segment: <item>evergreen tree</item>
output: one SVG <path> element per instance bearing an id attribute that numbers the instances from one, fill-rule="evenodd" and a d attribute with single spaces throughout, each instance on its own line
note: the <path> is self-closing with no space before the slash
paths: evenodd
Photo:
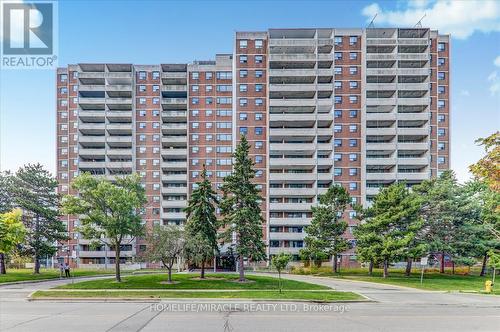
<path id="1" fill-rule="evenodd" d="M 14 199 L 12 189 L 12 184 L 13 178 L 11 174 L 6 172 L 4 173 L 0 172 L 0 213 L 5 213 L 11 211 L 14 207 Z"/>
<path id="2" fill-rule="evenodd" d="M 380 264 L 379 258 L 375 249 L 375 244 L 379 243 L 375 233 L 370 232 L 371 225 L 366 225 L 366 219 L 368 215 L 369 211 L 360 205 L 355 205 L 356 214 L 356 218 L 359 222 L 357 227 L 354 230 L 354 235 L 356 239 L 356 258 L 359 262 L 368 263 L 368 272 L 371 276 L 373 272 L 373 267 Z"/>
<path id="3" fill-rule="evenodd" d="M 67 238 L 65 227 L 59 218 L 59 196 L 56 192 L 58 185 L 57 180 L 46 170 L 39 164 L 28 164 L 19 169 L 16 173 L 16 176 L 12 178 L 13 184 L 12 189 L 14 196 L 14 204 L 23 210 L 23 222 L 27 231 L 26 240 L 21 247 L 21 252 L 25 255 L 31 255 L 34 259 L 34 273 L 38 275 L 40 267 L 40 258 L 48 255 L 52 255 L 57 251 L 56 242 L 66 240 Z"/>
<path id="4" fill-rule="evenodd" d="M 337 258 L 339 253 L 343 252 L 349 248 L 349 244 L 343 236 L 348 226 L 347 222 L 342 220 L 342 216 L 346 209 L 350 201 L 350 197 L 345 188 L 339 185 L 334 185 L 329 187 L 326 193 L 320 196 L 318 206 L 311 207 L 313 217 L 310 225 L 305 228 L 307 234 L 304 240 L 307 247 L 313 251 L 319 251 L 333 257 L 333 270 L 336 274 L 338 270 Z"/>
<path id="5" fill-rule="evenodd" d="M 185 209 L 188 220 L 186 224 L 186 232 L 188 237 L 193 238 L 198 236 L 204 239 L 203 243 L 209 243 L 211 255 L 218 250 L 218 223 L 215 211 L 215 206 L 218 202 L 216 192 L 212 189 L 212 185 L 207 176 L 207 172 L 204 165 L 201 175 L 202 181 L 197 183 L 197 187 L 193 191 L 190 197 L 187 208 Z M 205 278 L 205 266 L 206 260 L 202 258 L 200 262 L 201 266 L 201 278 Z M 208 259 L 211 257 L 205 257 Z"/>
<path id="6" fill-rule="evenodd" d="M 383 276 L 385 279 L 388 275 L 388 268 L 391 263 L 402 257 L 409 246 L 416 233 L 422 226 L 422 222 L 418 214 L 420 206 L 419 201 L 409 192 L 404 183 L 397 183 L 383 189 L 374 199 L 373 204 L 368 210 L 366 219 L 362 225 L 358 226 L 357 232 L 358 238 L 358 246 L 367 243 L 371 245 L 369 257 L 373 257 L 373 259 L 383 263 Z"/>
<path id="7" fill-rule="evenodd" d="M 263 241 L 263 220 L 260 206 L 262 198 L 256 186 L 252 181 L 255 176 L 254 164 L 249 155 L 250 146 L 245 136 L 242 136 L 240 141 L 233 156 L 234 164 L 232 175 L 225 177 L 223 187 L 222 185 L 223 197 L 220 205 L 223 218 L 223 222 L 227 229 L 224 235 L 227 240 L 231 240 L 234 234 L 236 241 L 236 245 L 235 252 L 238 257 L 239 274 L 240 274 L 239 280 L 244 282 L 244 258 L 246 257 L 255 261 L 265 260 L 265 245 Z"/>
<path id="8" fill-rule="evenodd" d="M 105 179 L 92 176 L 87 172 L 73 179 L 72 187 L 78 192 L 78 196 L 68 195 L 64 197 L 63 204 L 65 214 L 80 215 L 81 226 L 79 230 L 85 238 L 98 241 L 103 238 L 108 240 L 115 252 L 115 275 L 116 281 L 121 282 L 120 261 L 121 246 L 132 241 L 136 237 L 142 235 L 144 230 L 140 213 L 147 201 L 144 188 L 142 187 L 140 177 L 136 174 L 116 179 L 114 183 Z"/>

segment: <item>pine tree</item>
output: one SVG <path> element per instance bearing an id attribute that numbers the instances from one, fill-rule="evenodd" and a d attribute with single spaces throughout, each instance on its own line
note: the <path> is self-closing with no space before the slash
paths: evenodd
<path id="1" fill-rule="evenodd" d="M 339 253 L 343 252 L 349 248 L 349 244 L 343 236 L 349 224 L 341 218 L 350 201 L 350 197 L 345 188 L 339 185 L 332 185 L 325 194 L 320 196 L 319 201 L 319 205 L 311 207 L 313 218 L 310 225 L 305 228 L 307 235 L 304 240 L 307 247 L 324 253 L 333 258 L 333 270 L 336 274 L 338 270 L 337 258 Z"/>
<path id="2" fill-rule="evenodd" d="M 55 245 L 56 241 L 62 241 L 67 239 L 65 226 L 59 219 L 59 196 L 56 192 L 58 184 L 57 180 L 46 170 L 39 164 L 28 164 L 19 169 L 13 179 L 13 184 L 12 189 L 14 193 L 14 197 L 15 205 L 23 210 L 23 222 L 27 231 L 26 241 L 21 245 L 21 253 L 28 255 L 32 255 L 34 259 L 34 273 L 38 275 L 40 267 L 40 258 L 47 255 L 53 255 L 57 249 Z"/>
<path id="3" fill-rule="evenodd" d="M 246 257 L 256 261 L 265 260 L 265 245 L 263 241 L 263 220 L 260 205 L 262 198 L 256 186 L 252 181 L 255 175 L 254 164 L 249 155 L 250 146 L 245 136 L 242 136 L 240 141 L 233 156 L 234 160 L 234 165 L 232 174 L 226 177 L 222 186 L 223 198 L 220 205 L 223 218 L 223 222 L 227 229 L 224 235 L 227 240 L 231 240 L 235 235 L 236 243 L 235 253 L 238 257 L 239 274 L 240 274 L 239 280 L 244 282 L 244 258 Z"/>
<path id="4" fill-rule="evenodd" d="M 218 230 L 219 226 L 215 212 L 215 206 L 218 201 L 216 193 L 212 188 L 211 182 L 209 181 L 205 167 L 204 165 L 201 175 L 202 181 L 197 183 L 197 187 L 192 191 L 187 208 L 185 209 L 187 217 L 186 232 L 188 237 L 191 238 L 199 237 L 203 238 L 203 243 L 207 243 L 211 250 L 205 251 L 207 255 L 202 257 L 200 260 L 201 268 L 201 278 L 205 278 L 205 264 L 214 254 L 214 252 L 218 251 Z"/>
<path id="5" fill-rule="evenodd" d="M 404 256 L 405 252 L 408 248 L 417 231 L 422 227 L 422 221 L 418 214 L 420 207 L 420 202 L 409 192 L 404 183 L 398 183 L 383 189 L 374 199 L 373 204 L 368 210 L 365 222 L 359 226 L 356 233 L 358 237 L 358 246 L 370 243 L 370 255 L 375 260 L 383 263 L 383 276 L 385 279 L 388 275 L 388 268 L 391 263 Z"/>

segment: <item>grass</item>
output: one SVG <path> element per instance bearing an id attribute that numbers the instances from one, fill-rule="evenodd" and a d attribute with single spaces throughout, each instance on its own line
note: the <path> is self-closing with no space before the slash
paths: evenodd
<path id="1" fill-rule="evenodd" d="M 58 269 L 41 269 L 39 274 L 33 274 L 33 269 L 8 269 L 6 275 L 0 275 L 0 284 L 8 282 L 27 281 L 45 280 L 50 279 L 55 279 L 60 277 L 60 273 Z M 72 269 L 71 272 L 72 277 L 92 276 L 97 275 L 101 275 L 114 274 L 114 270 L 100 270 L 76 269 Z"/>
<path id="2" fill-rule="evenodd" d="M 287 291 L 280 293 L 276 290 L 264 290 L 224 291 L 212 292 L 200 290 L 201 291 L 180 291 L 148 290 L 131 291 L 123 290 L 117 291 L 95 290 L 88 291 L 76 290 L 52 291 L 38 291 L 31 296 L 34 298 L 106 298 L 149 298 L 153 299 L 160 298 L 198 298 L 208 299 L 212 298 L 223 299 L 248 299 L 271 300 L 299 300 L 322 301 L 338 301 L 359 300 L 363 299 L 360 295 L 349 292 L 323 291 Z"/>
<path id="3" fill-rule="evenodd" d="M 382 269 L 373 269 L 373 276 L 369 276 L 366 269 L 345 269 L 336 274 L 331 271 L 331 267 L 324 267 L 320 268 L 296 268 L 291 272 L 297 274 L 307 274 L 339 278 L 362 281 L 366 281 L 393 285 L 411 287 L 420 289 L 440 291 L 480 292 L 484 291 L 484 285 L 486 280 L 491 280 L 491 275 L 481 277 L 477 275 L 453 274 L 448 269 L 443 275 L 437 271 L 426 271 L 424 275 L 423 283 L 420 285 L 420 278 L 421 274 L 420 270 L 413 270 L 409 277 L 405 276 L 403 269 L 390 269 L 388 278 L 382 278 Z M 492 293 L 500 295 L 500 278 L 497 277 L 498 280 L 496 289 Z"/>
<path id="4" fill-rule="evenodd" d="M 165 272 L 163 274 L 154 274 L 130 276 L 123 277 L 121 283 L 116 282 L 113 278 L 87 281 L 64 285 L 56 287 L 60 289 L 160 289 L 164 290 L 173 289 L 203 289 L 207 290 L 214 289 L 232 289 L 273 290 L 278 288 L 278 278 L 247 275 L 246 278 L 249 282 L 242 283 L 238 282 L 238 274 L 206 274 L 207 280 L 198 280 L 199 274 L 173 274 L 173 284 L 166 284 L 167 278 Z M 283 289 L 288 290 L 314 290 L 331 289 L 325 286 L 290 280 L 283 280 Z"/>

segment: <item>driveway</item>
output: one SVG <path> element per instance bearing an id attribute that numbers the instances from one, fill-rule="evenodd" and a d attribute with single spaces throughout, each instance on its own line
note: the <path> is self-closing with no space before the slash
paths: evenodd
<path id="1" fill-rule="evenodd" d="M 266 302 L 267 308 L 261 303 L 245 301 L 179 301 L 167 301 L 160 304 L 137 303 L 69 302 L 27 302 L 25 296 L 37 289 L 47 289 L 67 282 L 67 280 L 55 280 L 39 283 L 0 286 L 0 331 L 138 331 L 290 331 L 468 331 L 498 331 L 500 324 L 500 297 L 468 294 L 455 294 L 425 291 L 372 283 L 306 276 L 284 275 L 285 278 L 315 283 L 330 286 L 338 290 L 354 291 L 370 298 L 373 302 L 330 305 L 306 305 L 298 303 L 278 303 Z"/>

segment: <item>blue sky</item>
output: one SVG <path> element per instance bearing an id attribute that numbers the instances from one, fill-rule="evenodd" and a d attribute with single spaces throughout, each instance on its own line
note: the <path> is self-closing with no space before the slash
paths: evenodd
<path id="1" fill-rule="evenodd" d="M 59 65 L 84 62 L 122 62 L 140 64 L 179 62 L 213 58 L 216 53 L 232 52 L 232 42 L 235 31 L 257 30 L 284 27 L 365 27 L 374 13 L 378 13 L 374 26 L 412 26 L 425 14 L 423 25 L 452 34 L 452 83 L 451 164 L 461 181 L 468 179 L 467 166 L 481 157 L 482 149 L 475 146 L 474 140 L 500 129 L 500 1 L 436 1 L 418 0 L 409 2 L 397 1 L 326 1 L 181 1 L 60 1 L 58 6 L 59 32 Z M 55 171 L 55 72 L 47 70 L 1 70 L 0 75 L 0 170 L 15 170 L 24 163 L 41 161 L 50 171 Z"/>

